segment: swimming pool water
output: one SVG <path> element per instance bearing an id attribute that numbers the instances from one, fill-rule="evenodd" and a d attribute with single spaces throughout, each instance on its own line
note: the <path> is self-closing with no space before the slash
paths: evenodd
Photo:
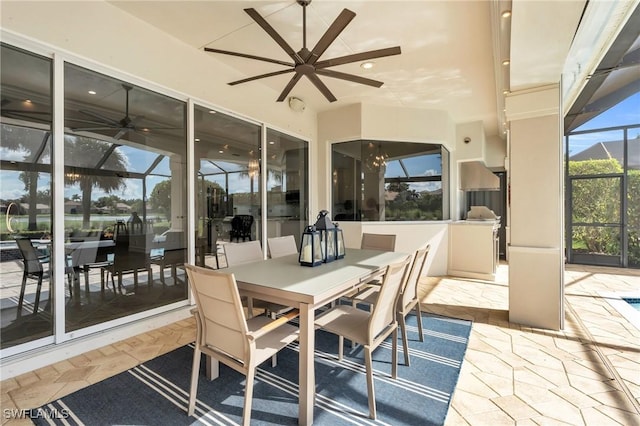
<path id="1" fill-rule="evenodd" d="M 630 305 L 636 310 L 640 311 L 640 298 L 621 298 Z"/>

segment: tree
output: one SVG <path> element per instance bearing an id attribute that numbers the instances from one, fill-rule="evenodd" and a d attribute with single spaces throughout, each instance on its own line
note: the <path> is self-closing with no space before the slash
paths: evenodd
<path id="1" fill-rule="evenodd" d="M 620 221 L 620 179 L 607 177 L 590 177 L 583 179 L 572 179 L 571 203 L 572 223 L 597 224 L 615 223 Z M 582 248 L 590 253 L 617 255 L 620 250 L 620 236 L 618 232 L 611 229 L 598 226 L 574 226 L 572 238 L 574 249 Z M 606 159 L 604 160 L 596 160 L 574 161 L 569 162 L 569 176 L 619 174 L 623 172 L 622 166 L 614 159 Z"/>
<path id="2" fill-rule="evenodd" d="M 164 214 L 168 218 L 170 217 L 171 201 L 171 180 L 166 180 L 156 184 L 151 193 L 149 197 L 149 203 L 151 208 L 155 210 L 159 213 Z"/>
<path id="3" fill-rule="evenodd" d="M 109 155 L 108 162 L 108 166 L 109 170 L 114 172 L 113 175 L 109 175 L 65 173 L 65 185 L 71 185 L 78 184 L 82 192 L 83 228 L 90 229 L 91 201 L 91 194 L 94 187 L 109 193 L 124 187 L 124 179 L 116 174 L 117 171 L 126 171 L 126 160 L 122 153 L 117 150 L 112 149 L 112 143 L 101 141 L 96 139 L 67 135 L 65 137 L 65 154 L 67 158 L 74 159 L 95 158 L 102 159 L 105 155 Z M 98 163 L 92 166 L 97 167 Z"/>

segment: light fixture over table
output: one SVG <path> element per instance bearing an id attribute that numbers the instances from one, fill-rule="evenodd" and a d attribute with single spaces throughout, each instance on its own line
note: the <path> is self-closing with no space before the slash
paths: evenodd
<path id="1" fill-rule="evenodd" d="M 311 51 L 306 48 L 306 8 L 312 0 L 296 0 L 303 8 L 303 47 L 297 53 L 254 8 L 244 9 L 247 14 L 292 58 L 294 62 L 289 62 L 253 55 L 205 47 L 205 51 L 241 57 L 283 65 L 289 67 L 286 69 L 259 75 L 231 82 L 228 85 L 235 85 L 264 78 L 291 73 L 295 73 L 278 98 L 278 102 L 283 102 L 302 76 L 306 76 L 331 103 L 337 99 L 319 77 L 319 75 L 340 79 L 380 88 L 385 83 L 355 75 L 327 69 L 334 66 L 356 62 L 367 61 L 371 59 L 401 54 L 401 50 L 399 46 L 368 51 L 320 61 L 318 60 L 326 50 L 356 15 L 354 12 L 345 8 L 330 26 Z"/>

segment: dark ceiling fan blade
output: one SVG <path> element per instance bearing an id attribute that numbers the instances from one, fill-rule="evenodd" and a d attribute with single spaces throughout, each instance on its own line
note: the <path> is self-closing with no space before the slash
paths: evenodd
<path id="1" fill-rule="evenodd" d="M 115 127 L 106 127 L 102 126 L 104 127 L 70 127 L 71 130 L 75 132 L 76 131 L 99 131 L 112 130 L 119 129 Z"/>
<path id="2" fill-rule="evenodd" d="M 275 30 L 256 10 L 252 8 L 244 9 L 244 11 L 261 27 L 273 38 L 276 43 L 297 63 L 295 64 L 300 64 L 304 62 L 298 53 L 294 51 L 292 47 L 278 34 Z"/>
<path id="3" fill-rule="evenodd" d="M 2 117 L 5 117 L 18 120 L 23 120 L 29 122 L 37 122 L 47 124 L 51 124 L 51 119 L 47 116 L 42 117 L 38 115 L 33 115 L 29 112 L 25 113 L 24 111 L 12 111 L 2 110 Z"/>
<path id="4" fill-rule="evenodd" d="M 306 62 L 308 64 L 314 65 L 318 59 L 351 21 L 356 15 L 353 11 L 345 8 L 335 20 L 323 35 L 312 50 L 311 55 Z"/>
<path id="5" fill-rule="evenodd" d="M 274 59 L 268 58 L 247 54 L 229 51 L 205 47 L 204 50 L 208 52 L 224 54 L 234 56 L 256 60 L 278 64 L 286 66 L 294 67 L 296 63 L 287 62 Z"/>
<path id="6" fill-rule="evenodd" d="M 327 99 L 330 102 L 335 102 L 337 99 L 315 73 L 306 74 L 307 78 L 314 84 Z"/>
<path id="7" fill-rule="evenodd" d="M 385 83 L 380 81 L 379 81 L 362 77 L 356 75 L 345 73 L 332 70 L 321 69 L 317 69 L 316 72 L 317 74 L 329 77 L 345 80 L 357 83 L 371 86 L 379 88 Z"/>
<path id="8" fill-rule="evenodd" d="M 127 134 L 131 129 L 127 128 L 121 128 L 113 137 L 113 139 L 118 140 Z"/>
<path id="9" fill-rule="evenodd" d="M 296 70 L 293 68 L 290 69 L 278 71 L 264 74 L 235 81 L 228 83 L 230 85 L 235 85 L 255 80 L 270 77 L 284 74 L 293 72 Z"/>
<path id="10" fill-rule="evenodd" d="M 23 114 L 44 115 L 49 115 L 53 114 L 49 111 L 35 111 L 16 109 L 7 109 L 3 108 L 1 109 L 2 113 L 12 113 Z"/>
<path id="11" fill-rule="evenodd" d="M 368 60 L 383 57 L 401 54 L 401 48 L 397 46 L 395 47 L 373 50 L 330 59 L 317 62 L 315 65 L 316 69 L 329 67 Z"/>
<path id="12" fill-rule="evenodd" d="M 282 102 L 286 98 L 293 88 L 301 78 L 302 74 L 297 72 L 296 73 L 285 87 L 281 93 L 277 100 L 277 102 Z"/>
<path id="13" fill-rule="evenodd" d="M 115 127 L 119 127 L 120 123 L 116 120 L 106 117 L 101 114 L 92 112 L 93 111 L 87 110 L 79 110 L 79 112 L 86 115 L 96 119 L 105 124 L 111 125 Z"/>

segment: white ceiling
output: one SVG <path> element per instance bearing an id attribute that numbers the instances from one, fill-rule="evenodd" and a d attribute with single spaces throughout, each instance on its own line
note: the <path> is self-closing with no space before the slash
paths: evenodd
<path id="1" fill-rule="evenodd" d="M 356 63 L 330 68 L 385 82 L 381 89 L 326 77 L 320 77 L 338 100 L 331 103 L 304 77 L 289 95 L 303 99 L 309 108 L 318 112 L 357 102 L 447 110 L 455 122 L 483 121 L 486 135 L 501 135 L 503 98 L 501 85 L 510 83 L 518 87 L 557 82 L 585 1 L 541 2 L 514 2 L 513 26 L 509 42 L 512 46 L 511 71 L 507 79 L 499 78 L 495 71 L 502 73 L 501 57 L 499 40 L 500 34 L 505 37 L 504 26 L 498 16 L 501 10 L 511 5 L 510 1 L 496 0 L 476 1 L 427 0 L 423 1 L 340 1 L 314 0 L 307 8 L 307 47 L 311 49 L 344 7 L 352 10 L 357 15 L 322 56 L 320 60 L 388 47 L 401 46 L 402 55 L 376 59 L 374 69 L 364 70 Z M 210 56 L 238 70 L 236 80 L 283 69 L 283 66 L 249 59 L 204 52 L 203 48 L 208 47 L 272 58 L 290 62 L 290 58 L 243 9 L 254 8 L 297 52 L 302 46 L 302 7 L 293 0 L 283 1 L 110 1 L 116 6 Z M 266 85 L 272 89 L 274 102 L 291 78 L 292 73 L 244 83 L 246 85 Z M 495 30 L 495 25 L 503 27 L 502 32 Z"/>

